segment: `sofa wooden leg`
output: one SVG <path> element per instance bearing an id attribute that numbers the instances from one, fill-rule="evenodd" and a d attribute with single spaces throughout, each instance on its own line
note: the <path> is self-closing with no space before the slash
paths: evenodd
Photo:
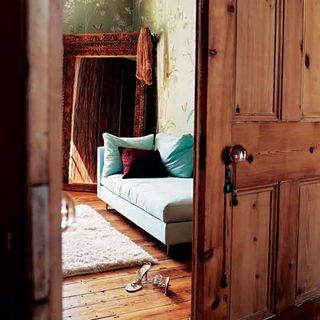
<path id="1" fill-rule="evenodd" d="M 106 209 L 109 213 L 109 211 L 113 211 L 114 209 L 110 206 L 107 204 L 106 205 Z"/>
<path id="2" fill-rule="evenodd" d="M 169 258 L 170 254 L 170 245 L 165 246 L 167 247 L 167 255 Z"/>

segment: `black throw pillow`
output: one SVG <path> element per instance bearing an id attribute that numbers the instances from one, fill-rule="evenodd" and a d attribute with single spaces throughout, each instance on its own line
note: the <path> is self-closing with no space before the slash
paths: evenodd
<path id="1" fill-rule="evenodd" d="M 119 148 L 120 153 L 123 164 L 127 163 L 126 164 L 126 171 L 122 179 L 135 178 L 154 178 L 167 177 L 169 174 L 163 163 L 158 150 L 155 151 L 151 150 L 146 152 L 141 152 L 141 150 L 132 148 Z M 129 167 L 127 161 L 128 158 L 133 160 Z"/>

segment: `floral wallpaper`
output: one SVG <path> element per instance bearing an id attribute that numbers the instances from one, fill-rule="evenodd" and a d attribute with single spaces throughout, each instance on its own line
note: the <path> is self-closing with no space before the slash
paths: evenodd
<path id="1" fill-rule="evenodd" d="M 155 35 L 159 37 L 157 49 L 157 78 L 158 100 L 158 131 L 175 134 L 194 133 L 194 115 L 195 67 L 195 38 L 196 16 L 196 0 L 64 0 L 64 33 L 94 33 L 139 31 L 141 26 L 148 26 Z"/>
<path id="2" fill-rule="evenodd" d="M 195 78 L 195 39 L 196 17 L 196 0 L 134 0 L 133 17 L 134 30 L 138 30 L 140 26 L 148 26 L 159 38 L 157 49 L 157 71 L 158 103 L 158 117 L 159 131 L 175 134 L 190 133 L 194 132 Z"/>
<path id="3" fill-rule="evenodd" d="M 64 0 L 64 34 L 77 33 L 91 33 L 124 32 L 129 32 L 134 30 L 132 24 L 133 22 L 132 14 L 133 6 L 133 0 Z"/>

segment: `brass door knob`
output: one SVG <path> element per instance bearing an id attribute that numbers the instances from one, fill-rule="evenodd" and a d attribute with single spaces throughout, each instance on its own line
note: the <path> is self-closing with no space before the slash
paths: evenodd
<path id="1" fill-rule="evenodd" d="M 247 159 L 247 150 L 241 145 L 235 145 L 229 149 L 229 156 L 231 161 L 235 163 L 243 161 Z"/>
<path id="2" fill-rule="evenodd" d="M 75 216 L 75 206 L 73 201 L 70 195 L 66 192 L 62 192 L 61 205 L 61 230 L 64 231 L 71 225 L 74 220 Z"/>

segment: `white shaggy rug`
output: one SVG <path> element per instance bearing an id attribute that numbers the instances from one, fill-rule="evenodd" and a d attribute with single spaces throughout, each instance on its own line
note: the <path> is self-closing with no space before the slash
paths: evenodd
<path id="1" fill-rule="evenodd" d="M 133 242 L 126 236 L 119 232 L 97 212 L 89 206 L 85 205 L 78 205 L 76 208 L 76 216 L 75 220 L 67 230 L 62 235 L 62 247 L 63 273 L 64 277 L 68 277 L 76 275 L 101 272 L 109 270 L 117 269 L 134 266 L 141 265 L 145 262 L 157 262 L 154 258 Z"/>

